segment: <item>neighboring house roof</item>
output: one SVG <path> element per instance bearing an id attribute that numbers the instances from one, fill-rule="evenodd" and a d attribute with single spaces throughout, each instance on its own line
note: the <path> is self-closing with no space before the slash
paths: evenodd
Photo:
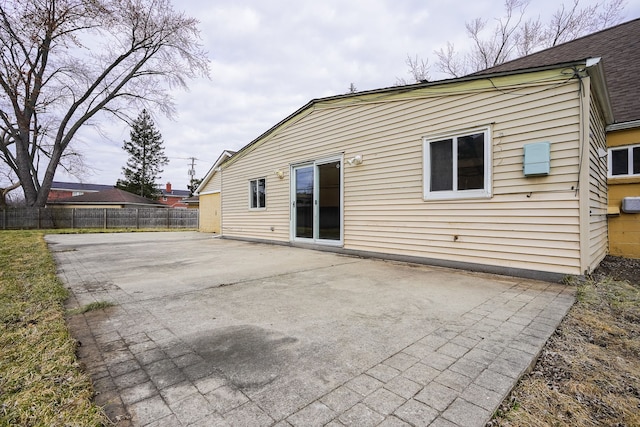
<path id="1" fill-rule="evenodd" d="M 138 205 L 146 207 L 165 207 L 167 206 L 155 201 L 139 196 L 117 188 L 110 188 L 110 189 L 97 192 L 92 192 L 77 196 L 59 199 L 47 203 L 49 204 L 96 205 L 112 205 L 117 204 L 130 206 L 133 205 Z"/>
<path id="2" fill-rule="evenodd" d="M 225 150 L 221 154 L 213 165 L 207 173 L 198 187 L 194 193 L 198 195 L 202 188 L 203 189 L 213 176 L 220 165 L 237 153 L 235 152 L 237 151 Z"/>
<path id="3" fill-rule="evenodd" d="M 161 189 L 162 196 L 165 197 L 175 197 L 184 198 L 189 197 L 190 193 L 189 190 L 174 190 L 168 191 L 165 189 Z"/>
<path id="4" fill-rule="evenodd" d="M 184 207 L 188 206 L 182 201 L 186 198 L 189 197 L 190 193 L 188 190 L 174 190 L 170 182 L 167 182 L 165 188 L 160 189 L 160 195 L 158 199 L 159 202 L 165 205 L 167 205 L 173 208 L 180 207 Z"/>
<path id="5" fill-rule="evenodd" d="M 546 49 L 479 72 L 472 75 L 483 75 L 504 72 L 510 72 L 523 69 L 547 66 L 589 58 L 602 57 L 605 80 L 611 100 L 615 124 L 640 120 L 640 98 L 638 78 L 640 74 L 640 18 Z"/>
<path id="6" fill-rule="evenodd" d="M 66 191 L 75 191 L 96 192 L 110 189 L 114 188 L 114 185 L 88 184 L 89 183 L 62 182 L 61 181 L 53 181 L 52 183 L 51 190 Z"/>
<path id="7" fill-rule="evenodd" d="M 188 204 L 199 204 L 199 196 L 191 196 L 193 197 L 186 198 L 182 200 L 183 203 Z"/>

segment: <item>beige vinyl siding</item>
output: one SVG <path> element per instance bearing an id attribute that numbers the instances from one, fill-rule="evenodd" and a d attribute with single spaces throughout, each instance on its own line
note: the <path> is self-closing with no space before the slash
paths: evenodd
<path id="1" fill-rule="evenodd" d="M 204 187 L 201 189 L 200 194 L 205 194 L 209 193 L 218 192 L 221 190 L 221 173 L 217 170 L 211 177 Z"/>
<path id="2" fill-rule="evenodd" d="M 272 167 L 265 166 L 259 167 L 254 161 L 247 166 L 248 172 L 238 176 L 233 172 L 241 168 L 233 168 L 224 171 L 224 183 L 225 191 L 222 198 L 223 210 L 223 225 L 222 234 L 233 236 L 284 241 L 289 241 L 289 168 L 281 165 Z M 265 177 L 266 207 L 260 210 L 249 210 L 249 180 Z M 285 176 L 282 180 L 277 177 L 274 172 L 279 167 L 285 172 Z"/>
<path id="3" fill-rule="evenodd" d="M 596 101 L 592 95 L 589 122 L 589 141 L 590 145 L 589 170 L 589 256 L 589 271 L 593 270 L 605 256 L 608 251 L 608 241 L 607 212 L 608 202 L 607 197 L 608 193 L 607 184 L 607 164 L 606 157 L 599 157 L 598 149 L 606 150 L 606 135 L 604 129 L 604 122 Z"/>
<path id="4" fill-rule="evenodd" d="M 531 74 L 531 85 L 510 78 L 469 84 L 469 93 L 459 84 L 449 91 L 445 85 L 413 91 L 403 96 L 358 97 L 317 103 L 280 127 L 227 164 L 223 172 L 223 234 L 232 237 L 290 241 L 290 165 L 340 154 L 347 158 L 361 153 L 365 161 L 359 166 L 344 165 L 344 247 L 350 249 L 560 273 L 580 274 L 579 195 L 575 192 L 579 170 L 580 107 L 577 82 L 564 82 L 566 76 L 547 73 Z M 488 199 L 437 201 L 423 201 L 423 137 L 448 132 L 456 132 L 487 125 L 492 135 L 492 197 Z M 551 175 L 543 177 L 525 177 L 522 170 L 523 144 L 542 141 L 551 142 Z M 248 180 L 265 176 L 266 180 L 266 209 L 258 213 L 248 209 Z M 519 86 L 495 88 L 505 82 L 518 82 Z M 275 169 L 286 171 L 284 179 L 276 178 Z"/>

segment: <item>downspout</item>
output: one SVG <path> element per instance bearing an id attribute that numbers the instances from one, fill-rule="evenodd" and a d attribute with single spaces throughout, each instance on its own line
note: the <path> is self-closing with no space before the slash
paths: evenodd
<path id="1" fill-rule="evenodd" d="M 589 273 L 589 255 L 590 251 L 589 242 L 590 229 L 589 224 L 590 220 L 589 197 L 589 162 L 590 158 L 589 135 L 589 126 L 591 79 L 590 78 L 580 78 L 579 87 L 579 142 L 580 146 L 579 151 L 579 173 L 576 193 L 578 197 L 579 209 L 579 255 L 580 273 L 585 275 Z"/>

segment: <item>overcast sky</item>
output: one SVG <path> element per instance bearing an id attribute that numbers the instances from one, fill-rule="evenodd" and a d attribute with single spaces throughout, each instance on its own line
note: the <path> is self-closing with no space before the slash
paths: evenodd
<path id="1" fill-rule="evenodd" d="M 398 77 L 408 78 L 406 62 L 407 54 L 428 59 L 432 65 L 436 60 L 433 52 L 450 41 L 461 48 L 468 43 L 463 24 L 476 17 L 491 18 L 502 16 L 504 4 L 498 0 L 476 0 L 469 2 L 444 0 L 174 0 L 174 7 L 200 20 L 201 39 L 210 59 L 211 79 L 191 80 L 188 92 L 174 91 L 178 115 L 173 121 L 152 112 L 157 128 L 163 136 L 165 151 L 171 162 L 165 168 L 159 183 L 171 182 L 174 189 L 187 189 L 190 158 L 195 156 L 195 176 L 201 179 L 224 149 L 238 150 L 312 99 L 346 93 L 352 82 L 359 91 L 393 86 Z M 108 124 L 105 137 L 85 132 L 80 149 L 90 170 L 82 177 L 82 182 L 114 185 L 128 156 L 122 149 L 123 141 L 129 139 L 129 126 Z M 557 8 L 559 1 L 534 0 L 528 9 L 528 15 L 547 17 Z M 625 10 L 625 21 L 640 17 L 640 0 L 628 0 Z M 55 180 L 79 181 L 59 169 Z M 431 79 L 445 78 L 431 67 Z M 581 0 L 584 5 L 596 2 Z"/>

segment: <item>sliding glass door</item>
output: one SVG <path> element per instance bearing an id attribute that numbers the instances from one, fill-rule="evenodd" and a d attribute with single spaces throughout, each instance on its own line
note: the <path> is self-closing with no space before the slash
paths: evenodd
<path id="1" fill-rule="evenodd" d="M 342 166 L 341 159 L 331 159 L 293 167 L 292 200 L 292 232 L 294 240 L 309 240 L 322 243 L 339 244 L 342 240 Z"/>

